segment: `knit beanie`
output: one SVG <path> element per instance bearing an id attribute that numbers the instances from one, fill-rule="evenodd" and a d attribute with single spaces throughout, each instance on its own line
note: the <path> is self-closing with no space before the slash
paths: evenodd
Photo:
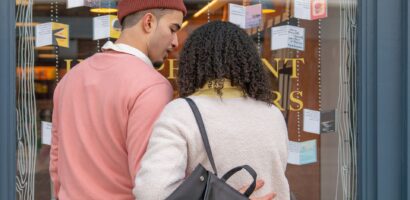
<path id="1" fill-rule="evenodd" d="M 145 10 L 158 8 L 169 9 L 179 10 L 183 12 L 184 16 L 186 15 L 187 11 L 185 6 L 183 0 L 121 0 L 118 4 L 118 14 L 117 12 L 119 22 L 122 23 L 123 19 L 127 16 L 136 12 Z"/>

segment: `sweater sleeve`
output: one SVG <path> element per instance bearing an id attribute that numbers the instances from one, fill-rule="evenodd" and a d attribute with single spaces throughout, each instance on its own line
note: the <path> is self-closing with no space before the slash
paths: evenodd
<path id="1" fill-rule="evenodd" d="M 59 138 L 58 135 L 58 105 L 58 88 L 60 87 L 57 87 L 54 93 L 53 105 L 52 126 L 52 138 L 51 142 L 50 159 L 49 169 L 51 180 L 54 185 L 54 189 L 53 193 L 56 198 L 58 198 L 58 194 L 60 187 L 60 181 L 58 175 L 58 148 L 59 150 L 58 143 Z"/>
<path id="2" fill-rule="evenodd" d="M 153 125 L 156 119 L 157 119 L 167 103 L 171 101 L 173 89 L 169 83 L 160 83 L 149 87 L 143 91 L 134 98 L 133 103 L 129 107 L 129 112 L 127 129 L 126 146 L 128 154 L 128 161 L 130 174 L 133 181 L 137 172 L 143 155 L 146 149 L 152 130 Z"/>
<path id="3" fill-rule="evenodd" d="M 277 130 L 282 134 L 281 136 L 281 140 L 280 144 L 283 144 L 284 149 L 281 149 L 280 157 L 281 165 L 283 172 L 285 172 L 287 167 L 288 157 L 288 145 L 289 141 L 288 136 L 288 132 L 287 125 L 282 113 L 281 112 L 277 107 L 273 106 L 272 107 L 273 111 L 274 110 L 276 122 L 277 122 Z"/>
<path id="4" fill-rule="evenodd" d="M 181 123 L 177 121 L 173 115 L 177 114 L 179 109 L 174 109 L 175 112 L 166 108 L 155 125 L 153 131 L 148 147 L 141 164 L 141 168 L 138 173 L 135 180 L 135 186 L 133 190 L 134 196 L 139 200 L 162 200 L 169 196 L 179 185 L 184 179 L 186 175 L 187 159 L 187 142 L 182 133 L 182 126 L 177 125 Z"/>

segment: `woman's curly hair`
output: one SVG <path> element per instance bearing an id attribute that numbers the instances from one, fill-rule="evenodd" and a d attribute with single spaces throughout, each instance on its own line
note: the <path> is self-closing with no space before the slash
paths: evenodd
<path id="1" fill-rule="evenodd" d="M 232 86 L 236 86 L 242 89 L 244 96 L 250 97 L 271 104 L 273 101 L 273 94 L 270 89 L 269 80 L 254 43 L 250 37 L 239 27 L 229 22 L 214 21 L 202 26 L 193 32 L 187 40 L 180 55 L 179 70 L 177 81 L 181 98 L 191 95 L 211 81 L 213 81 L 213 87 L 220 96 L 222 95 L 223 82 L 226 78 L 231 81 Z"/>

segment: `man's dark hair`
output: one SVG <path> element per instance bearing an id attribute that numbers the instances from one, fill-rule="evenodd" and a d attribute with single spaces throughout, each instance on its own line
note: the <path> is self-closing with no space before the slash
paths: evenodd
<path id="1" fill-rule="evenodd" d="M 242 89 L 244 96 L 249 97 L 272 104 L 273 100 L 273 93 L 270 89 L 267 73 L 264 68 L 254 43 L 250 37 L 239 27 L 229 22 L 214 21 L 204 25 L 193 32 L 187 40 L 180 55 L 179 70 L 177 81 L 181 98 L 189 96 L 213 80 L 213 87 L 220 96 L 222 95 L 223 82 L 226 78 L 231 81 L 232 86 L 237 86 Z"/>

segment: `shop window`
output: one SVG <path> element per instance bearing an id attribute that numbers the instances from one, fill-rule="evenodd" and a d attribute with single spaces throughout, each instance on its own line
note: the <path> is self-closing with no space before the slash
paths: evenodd
<path id="1" fill-rule="evenodd" d="M 231 21 L 242 27 L 253 39 L 260 53 L 261 59 L 271 79 L 275 96 L 274 104 L 281 110 L 287 122 L 289 135 L 289 163 L 287 167 L 287 174 L 293 199 L 304 200 L 357 199 L 356 106 L 356 0 L 208 0 L 185 1 L 188 11 L 181 29 L 178 34 L 180 46 L 157 70 L 176 88 L 179 52 L 190 33 L 207 22 L 216 20 Z M 108 41 L 115 41 L 121 31 L 116 15 L 116 1 L 101 0 L 82 5 L 83 1 L 65 0 L 16 0 L 17 62 L 18 146 L 17 193 L 19 199 L 51 199 L 51 184 L 48 171 L 50 139 L 47 133 L 51 124 L 53 90 L 61 78 L 79 63 L 93 54 L 101 51 L 101 46 Z M 179 94 L 175 91 L 175 98 Z"/>

